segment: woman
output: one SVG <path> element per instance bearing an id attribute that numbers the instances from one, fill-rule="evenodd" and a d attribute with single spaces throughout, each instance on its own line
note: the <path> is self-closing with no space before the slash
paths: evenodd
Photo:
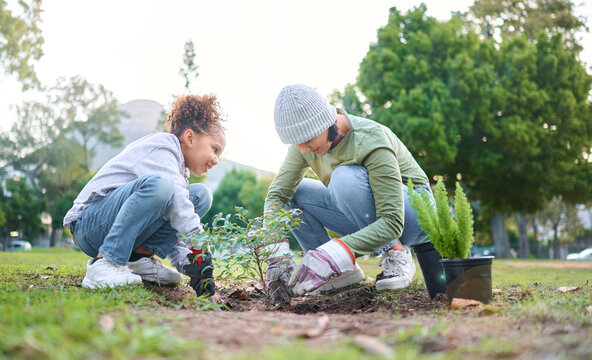
<path id="1" fill-rule="evenodd" d="M 365 277 L 355 262 L 356 257 L 367 254 L 382 255 L 380 264 L 382 271 L 377 278 L 376 289 L 394 289 L 408 286 L 415 274 L 415 266 L 408 246 L 423 240 L 426 236 L 418 226 L 415 214 L 409 205 L 406 195 L 406 182 L 410 177 L 420 192 L 423 188 L 430 193 L 428 178 L 405 146 L 391 130 L 371 120 L 349 115 L 343 110 L 334 108 L 316 90 L 304 85 L 291 85 L 283 88 L 276 101 L 274 115 L 276 131 L 284 143 L 291 144 L 285 159 L 267 194 L 265 210 L 270 211 L 281 207 L 301 209 L 303 224 L 293 232 L 306 254 L 300 265 L 296 269 L 287 245 L 280 243 L 266 275 L 274 296 L 274 302 L 289 301 L 291 294 L 302 295 L 325 285 L 333 288 L 347 286 Z M 304 179 L 304 175 L 310 167 L 321 181 Z M 326 228 L 340 235 L 341 239 L 331 239 Z"/>

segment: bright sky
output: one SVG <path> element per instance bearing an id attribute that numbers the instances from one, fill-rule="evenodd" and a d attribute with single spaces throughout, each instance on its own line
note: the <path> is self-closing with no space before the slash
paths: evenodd
<path id="1" fill-rule="evenodd" d="M 184 83 L 179 73 L 184 43 L 191 38 L 195 44 L 200 76 L 192 83 L 193 93 L 215 93 L 227 118 L 226 158 L 266 170 L 277 172 L 288 147 L 280 142 L 273 125 L 273 110 L 276 96 L 286 84 L 301 83 L 314 87 L 325 96 L 356 80 L 359 64 L 375 39 L 378 28 L 386 25 L 390 7 L 395 6 L 404 12 L 423 1 L 286 0 L 184 1 L 109 0 L 93 1 L 44 0 L 42 4 L 43 14 L 44 55 L 35 67 L 43 84 L 53 85 L 58 77 L 81 75 L 95 83 L 101 83 L 114 93 L 121 104 L 136 99 L 153 99 L 169 108 L 173 94 L 182 94 Z M 30 97 L 30 93 L 22 94 L 19 85 L 12 77 L 0 76 L 0 130 L 7 130 L 15 118 L 13 106 Z M 451 11 L 466 11 L 473 0 L 425 0 L 430 15 L 442 20 L 449 19 Z M 592 7 L 589 3 L 578 9 L 577 13 L 592 18 Z M 582 58 L 592 65 L 592 46 L 587 46 Z M 583 44 L 592 44 L 592 38 L 588 34 Z"/>

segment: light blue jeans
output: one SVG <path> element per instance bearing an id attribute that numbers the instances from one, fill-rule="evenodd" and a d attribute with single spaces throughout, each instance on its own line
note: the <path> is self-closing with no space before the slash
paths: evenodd
<path id="1" fill-rule="evenodd" d="M 92 257 L 96 256 L 100 252 L 104 258 L 118 265 L 123 266 L 127 264 L 132 251 L 141 246 L 160 257 L 165 259 L 177 242 L 177 233 L 163 213 L 171 205 L 175 187 L 173 179 L 165 174 L 153 174 L 141 177 L 116 189 L 103 198 L 93 203 L 86 209 L 82 213 L 75 223 L 73 232 L 76 242 L 83 252 Z M 195 212 L 201 217 L 208 211 L 212 203 L 212 193 L 204 184 L 192 184 L 188 186 L 189 199 L 194 205 Z"/>
<path id="2" fill-rule="evenodd" d="M 376 221 L 376 212 L 374 198 L 369 182 L 368 172 L 365 167 L 358 165 L 338 166 L 332 174 L 330 184 L 326 188 L 320 181 L 304 178 L 300 184 L 291 201 L 286 204 L 287 209 L 297 208 L 303 211 L 300 216 L 303 221 L 293 233 L 304 251 L 314 249 L 330 240 L 326 228 L 342 236 L 352 234 Z M 404 245 L 413 245 L 424 240 L 427 236 L 419 227 L 416 214 L 409 204 L 407 193 L 407 187 L 404 183 L 403 188 L 405 199 L 405 208 L 404 231 L 399 239 L 394 239 L 388 243 L 376 249 L 372 256 L 378 256 L 400 241 Z M 415 188 L 415 192 L 427 191 L 433 197 L 428 184 Z"/>

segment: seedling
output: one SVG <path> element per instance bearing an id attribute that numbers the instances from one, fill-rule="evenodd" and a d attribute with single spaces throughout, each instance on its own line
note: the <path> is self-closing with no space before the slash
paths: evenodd
<path id="1" fill-rule="evenodd" d="M 258 278 L 263 289 L 268 305 L 271 297 L 265 279 L 265 265 L 273 254 L 269 245 L 275 244 L 281 239 L 286 238 L 287 234 L 300 223 L 299 209 L 281 210 L 275 213 L 253 218 L 248 218 L 248 210 L 236 206 L 236 213 L 225 215 L 221 213 L 215 216 L 211 224 L 207 224 L 204 228 L 204 233 L 184 237 L 184 242 L 196 245 L 208 246 L 216 259 L 216 265 L 220 272 L 218 278 L 233 278 L 239 280 L 243 279 Z"/>

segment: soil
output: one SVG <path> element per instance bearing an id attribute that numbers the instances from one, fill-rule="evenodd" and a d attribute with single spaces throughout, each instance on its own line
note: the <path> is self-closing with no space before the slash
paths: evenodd
<path id="1" fill-rule="evenodd" d="M 174 287 L 160 287 L 154 284 L 145 286 L 164 297 L 158 314 L 166 324 L 170 324 L 173 335 L 207 344 L 203 358 L 225 358 L 240 354 L 263 351 L 270 347 L 298 343 L 325 351 L 340 350 L 344 341 L 351 341 L 365 352 L 387 356 L 379 350 L 394 351 L 402 341 L 406 341 L 419 347 L 421 353 L 427 354 L 448 351 L 463 357 L 503 358 L 516 357 L 537 359 L 553 353 L 569 357 L 574 354 L 560 344 L 565 338 L 581 343 L 590 340 L 591 328 L 539 321 L 535 319 L 514 318 L 501 311 L 505 304 L 525 301 L 532 297 L 531 292 L 519 286 L 502 291 L 494 289 L 494 301 L 490 304 L 451 310 L 444 295 L 431 300 L 422 284 L 395 291 L 377 292 L 371 283 L 357 285 L 331 293 L 294 299 L 291 303 L 277 307 L 268 306 L 260 286 L 255 282 L 217 283 L 216 303 L 224 305 L 221 311 L 197 311 L 187 298 L 196 296 L 188 286 Z M 155 316 L 154 310 L 137 309 L 149 316 Z M 405 333 L 414 334 L 401 341 Z M 170 308 L 170 304 L 177 304 L 178 309 Z M 492 342 L 491 348 L 481 347 Z"/>

